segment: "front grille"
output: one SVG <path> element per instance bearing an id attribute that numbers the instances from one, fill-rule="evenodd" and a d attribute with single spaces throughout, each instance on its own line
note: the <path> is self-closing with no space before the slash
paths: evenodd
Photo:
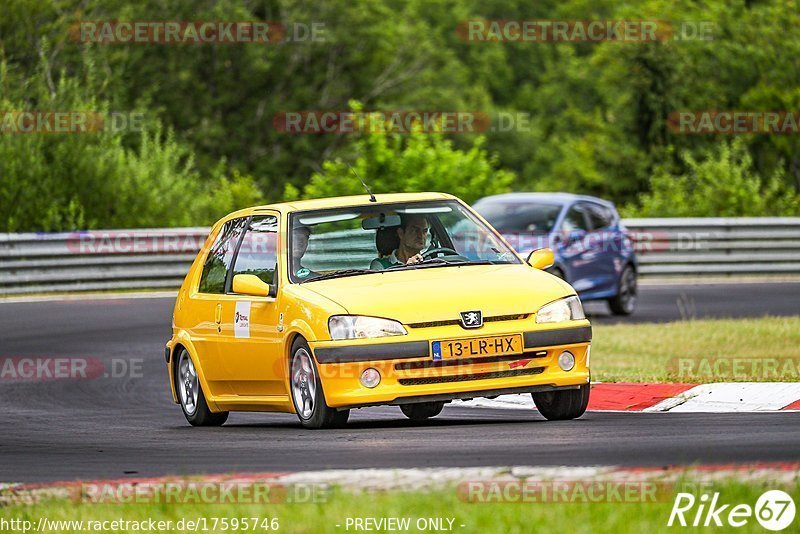
<path id="1" fill-rule="evenodd" d="M 401 371 L 459 366 L 494 363 L 513 361 L 529 360 L 533 358 L 547 357 L 547 351 L 538 351 L 529 353 L 510 355 L 506 355 L 487 357 L 440 360 L 430 360 L 406 362 L 398 363 L 394 365 L 395 370 Z"/>
<path id="2" fill-rule="evenodd" d="M 540 374 L 544 371 L 544 367 L 538 367 L 534 368 L 509 371 L 501 371 L 460 375 L 440 376 L 413 378 L 402 378 L 398 379 L 399 385 L 408 386 L 446 383 L 502 378 L 506 378 L 535 375 Z"/>
<path id="3" fill-rule="evenodd" d="M 411 323 L 405 325 L 411 328 L 427 328 L 458 325 L 462 325 L 460 319 L 454 319 L 452 320 L 447 320 Z M 522 320 L 528 318 L 531 314 L 514 314 L 510 315 L 505 315 L 486 317 L 482 318 L 484 323 L 490 322 L 507 321 Z"/>

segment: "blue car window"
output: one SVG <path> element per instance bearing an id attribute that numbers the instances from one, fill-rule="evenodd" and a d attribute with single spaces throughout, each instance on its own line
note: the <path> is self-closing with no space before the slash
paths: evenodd
<path id="1" fill-rule="evenodd" d="M 590 231 L 584 215 L 584 208 L 580 205 L 574 205 L 568 211 L 562 224 L 562 230 L 565 232 L 571 232 L 575 230 L 579 230 Z"/>
<path id="2" fill-rule="evenodd" d="M 606 207 L 596 204 L 586 204 L 586 210 L 588 215 L 592 230 L 599 230 L 607 228 L 613 224 L 614 217 L 612 211 Z"/>

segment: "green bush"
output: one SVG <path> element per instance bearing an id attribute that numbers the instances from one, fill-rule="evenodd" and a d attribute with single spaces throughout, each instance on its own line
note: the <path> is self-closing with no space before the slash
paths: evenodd
<path id="1" fill-rule="evenodd" d="M 762 178 L 753 168 L 752 159 L 742 140 L 736 140 L 731 143 L 724 143 L 706 151 L 702 160 L 698 161 L 688 150 L 681 155 L 687 170 L 682 174 L 672 174 L 662 168 L 651 179 L 651 191 L 640 196 L 638 205 L 629 206 L 623 211 L 627 217 L 712 217 L 800 215 L 800 195 L 785 185 L 786 180 L 780 167 L 769 178 Z"/>
<path id="2" fill-rule="evenodd" d="M 197 169 L 191 148 L 177 140 L 171 131 L 165 131 L 158 120 L 145 114 L 143 129 L 137 132 L 123 130 L 79 133 L 8 133 L 0 135 L 0 229 L 4 232 L 207 225 L 228 212 L 261 201 L 261 195 L 251 178 L 234 173 L 227 177 L 224 161 L 202 175 Z M 0 100 L 0 109 L 5 111 L 40 110 L 108 112 L 112 104 L 95 100 L 75 78 L 61 77 L 59 83 L 51 87 L 47 81 L 46 65 L 42 65 L 42 77 L 35 77 L 19 92 L 5 94 Z M 6 64 L 0 64 L 0 86 L 10 86 L 10 75 Z"/>
<path id="3" fill-rule="evenodd" d="M 347 149 L 354 157 L 343 156 L 324 162 L 321 172 L 314 173 L 309 182 L 301 191 L 291 185 L 286 185 L 286 198 L 313 198 L 366 193 L 354 171 L 363 179 L 375 194 L 384 193 L 435 191 L 453 194 L 468 202 L 472 202 L 484 196 L 508 191 L 515 178 L 512 172 L 497 169 L 498 160 L 484 149 L 484 138 L 477 137 L 467 150 L 456 149 L 451 141 L 439 134 L 423 133 L 418 131 L 408 134 L 368 134 L 354 139 Z M 351 170 L 345 159 L 353 161 Z"/>

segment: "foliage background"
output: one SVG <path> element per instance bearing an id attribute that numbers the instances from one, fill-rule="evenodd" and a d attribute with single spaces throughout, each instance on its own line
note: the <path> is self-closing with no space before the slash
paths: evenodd
<path id="1" fill-rule="evenodd" d="M 795 0 L 638 0 L 364 0 L 227 0 L 184 3 L 161 0 L 0 0 L 0 110 L 88 110 L 139 111 L 147 116 L 145 132 L 83 135 L 0 135 L 0 231 L 207 224 L 232 209 L 262 201 L 361 192 L 345 163 L 350 163 L 376 192 L 431 189 L 451 192 L 472 201 L 484 195 L 509 190 L 558 190 L 600 195 L 620 204 L 625 214 L 647 216 L 800 215 L 800 135 L 679 136 L 666 128 L 667 113 L 678 110 L 800 110 L 800 10 Z M 368 110 L 474 110 L 530 113 L 530 130 L 469 135 L 287 135 L 271 123 L 275 113 L 299 110 L 345 110 L 355 106 Z M 68 29 L 78 20 L 263 20 L 325 24 L 324 41 L 255 45 L 103 45 L 74 43 Z M 712 21 L 713 41 L 672 40 L 656 43 L 466 43 L 454 31 L 460 20 L 495 19 Z"/>

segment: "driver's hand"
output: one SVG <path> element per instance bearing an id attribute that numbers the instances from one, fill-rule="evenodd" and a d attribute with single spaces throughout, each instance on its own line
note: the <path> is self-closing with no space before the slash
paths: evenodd
<path id="1" fill-rule="evenodd" d="M 410 265 L 422 262 L 424 259 L 422 255 L 421 254 L 417 254 L 415 255 L 410 257 L 407 261 L 406 265 Z"/>

